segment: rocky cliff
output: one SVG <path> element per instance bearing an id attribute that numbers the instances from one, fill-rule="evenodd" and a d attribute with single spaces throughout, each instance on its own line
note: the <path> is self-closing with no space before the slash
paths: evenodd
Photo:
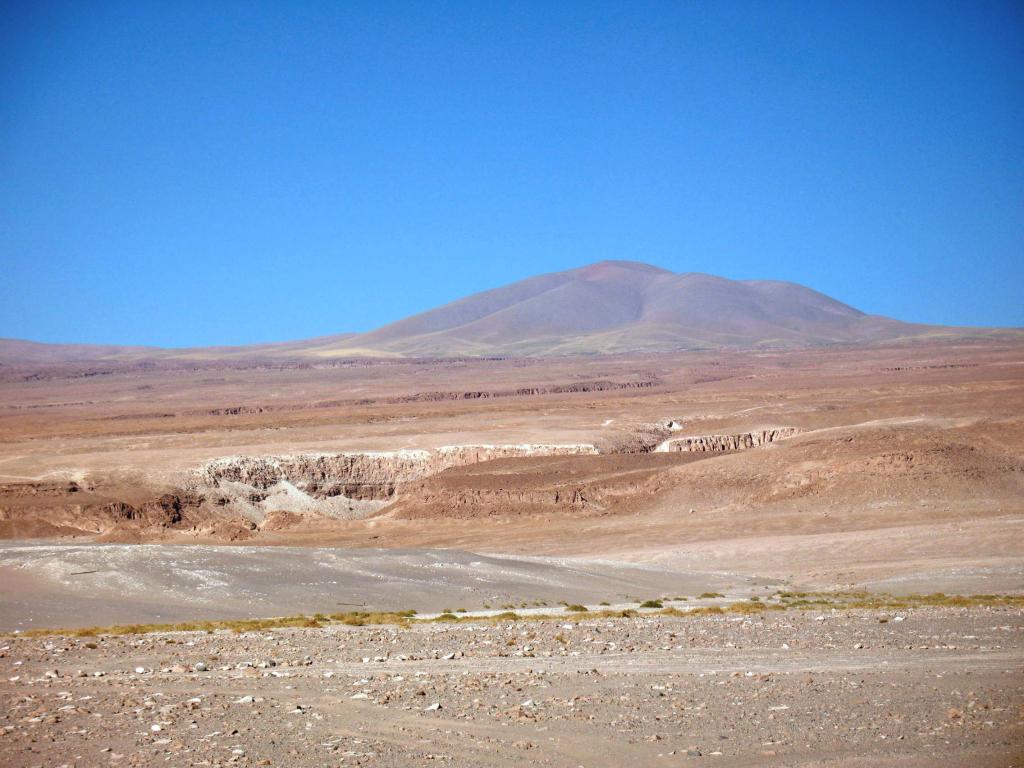
<path id="1" fill-rule="evenodd" d="M 384 452 L 309 453 L 273 456 L 230 456 L 210 461 L 196 472 L 195 486 L 220 495 L 224 503 L 252 519 L 261 520 L 267 512 L 282 509 L 339 517 L 361 517 L 383 507 L 399 493 L 403 485 L 431 476 L 451 468 L 499 459 L 548 456 L 593 455 L 598 450 L 590 444 L 520 444 L 516 445 L 460 445 L 429 449 L 408 449 Z"/>
<path id="2" fill-rule="evenodd" d="M 797 434 L 800 430 L 790 427 L 776 427 L 731 434 L 717 434 L 675 437 L 664 441 L 654 450 L 658 452 L 723 452 L 749 449 L 781 440 Z"/>

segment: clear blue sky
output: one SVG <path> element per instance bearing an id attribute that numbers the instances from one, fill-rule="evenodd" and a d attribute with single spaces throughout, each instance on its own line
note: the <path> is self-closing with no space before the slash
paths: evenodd
<path id="1" fill-rule="evenodd" d="M 189 345 L 256 342 L 362 330 L 516 279 L 611 258 L 642 260 L 678 271 L 797 281 L 871 312 L 927 323 L 1024 326 L 1024 2 L 671 2 L 667 3 L 107 2 L 0 3 L 0 336 L 56 341 Z"/>

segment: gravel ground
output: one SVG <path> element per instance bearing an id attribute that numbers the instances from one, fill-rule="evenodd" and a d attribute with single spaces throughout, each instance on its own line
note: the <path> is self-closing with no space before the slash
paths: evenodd
<path id="1" fill-rule="evenodd" d="M 10 638 L 0 641 L 0 763 L 6 766 L 266 765 L 279 766 L 506 766 L 527 764 L 559 766 L 692 765 L 1024 766 L 1024 611 L 1006 608 L 918 608 L 901 613 L 789 611 L 762 615 L 417 624 L 410 627 L 333 627 L 246 633 L 175 633 L 93 638 Z"/>

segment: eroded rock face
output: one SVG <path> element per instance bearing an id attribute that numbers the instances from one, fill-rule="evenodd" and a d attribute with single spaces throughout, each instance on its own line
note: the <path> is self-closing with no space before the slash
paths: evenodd
<path id="1" fill-rule="evenodd" d="M 596 449 L 592 445 L 570 444 L 566 445 L 480 445 L 448 446 L 432 450 L 413 449 L 385 452 L 301 454 L 277 456 L 237 456 L 220 458 L 206 464 L 200 471 L 201 477 L 213 487 L 225 481 L 242 483 L 264 491 L 283 480 L 318 498 L 342 495 L 352 498 L 382 499 L 390 497 L 398 485 L 434 474 L 449 468 L 491 460 L 517 457 L 596 454 Z"/>
<path id="2" fill-rule="evenodd" d="M 101 511 L 114 520 L 139 521 L 149 525 L 158 525 L 166 528 L 183 523 L 187 512 L 200 508 L 205 500 L 204 496 L 188 492 L 164 494 L 137 507 L 122 501 L 112 502 L 102 507 Z"/>
<path id="3" fill-rule="evenodd" d="M 781 440 L 797 434 L 800 430 L 792 427 L 776 427 L 731 434 L 716 434 L 678 437 L 665 440 L 656 448 L 656 452 L 723 452 L 749 449 Z"/>
<path id="4" fill-rule="evenodd" d="M 143 531 L 151 535 L 207 529 L 214 522 L 219 523 L 230 517 L 222 511 L 217 511 L 207 496 L 194 490 L 177 488 L 151 494 L 151 489 L 136 488 L 124 496 L 124 486 L 69 486 L 59 483 L 37 483 L 30 487 L 0 486 L 0 536 L 16 538 L 50 535 L 88 535 L 111 536 L 113 540 L 127 540 Z M 245 526 L 249 521 L 235 516 L 236 521 Z"/>
<path id="5" fill-rule="evenodd" d="M 265 513 L 286 505 L 291 510 L 338 516 L 359 517 L 377 510 L 392 500 L 403 486 L 451 468 L 498 459 L 538 456 L 595 455 L 598 449 L 588 444 L 522 444 L 518 445 L 471 445 L 447 446 L 435 449 L 409 449 L 387 452 L 316 453 L 273 456 L 236 456 L 220 458 L 207 463 L 197 473 L 198 486 L 213 489 L 247 503 L 251 514 Z"/>
<path id="6" fill-rule="evenodd" d="M 429 479 L 411 489 L 408 502 L 396 504 L 395 517 L 410 519 L 442 517 L 446 518 L 475 519 L 486 517 L 507 517 L 555 513 L 583 513 L 601 509 L 600 500 L 591 489 L 583 487 L 544 488 L 533 490 L 514 488 L 453 488 Z"/>
<path id="7" fill-rule="evenodd" d="M 396 484 L 422 476 L 430 458 L 430 452 L 418 450 L 407 451 L 323 454 L 306 454 L 275 456 L 237 456 L 220 458 L 206 464 L 200 471 L 201 478 L 212 487 L 220 487 L 223 482 L 239 483 L 264 491 L 283 481 L 290 483 L 310 496 L 321 498 L 343 495 L 349 498 L 364 499 L 384 499 L 393 495 Z"/>

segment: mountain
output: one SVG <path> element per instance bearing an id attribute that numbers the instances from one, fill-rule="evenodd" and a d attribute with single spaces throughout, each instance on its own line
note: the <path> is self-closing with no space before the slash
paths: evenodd
<path id="1" fill-rule="evenodd" d="M 697 273 L 676 274 L 660 268 L 636 262 L 606 261 L 578 269 L 542 275 L 478 294 L 386 326 L 358 337 L 359 346 L 397 354 L 422 356 L 441 355 L 598 353 L 723 346 L 809 345 L 900 337 L 916 331 L 916 327 L 883 318 L 872 317 L 815 291 L 794 284 L 769 281 L 738 281 Z"/>
<path id="2" fill-rule="evenodd" d="M 445 357 L 462 356 L 592 354 L 734 347 L 742 348 L 801 347 L 848 343 L 896 341 L 920 338 L 1023 337 L 1020 330 L 967 329 L 912 324 L 865 313 L 811 289 L 792 283 L 761 280 L 737 281 L 700 273 L 675 273 L 648 264 L 626 261 L 603 261 L 581 268 L 541 275 L 476 294 L 362 334 L 348 334 L 270 345 L 169 350 L 140 347 L 106 347 L 86 345 L 51 345 L 0 339 L 0 363 L 145 359 L 214 359 L 244 357 L 347 357 L 372 356 Z"/>

